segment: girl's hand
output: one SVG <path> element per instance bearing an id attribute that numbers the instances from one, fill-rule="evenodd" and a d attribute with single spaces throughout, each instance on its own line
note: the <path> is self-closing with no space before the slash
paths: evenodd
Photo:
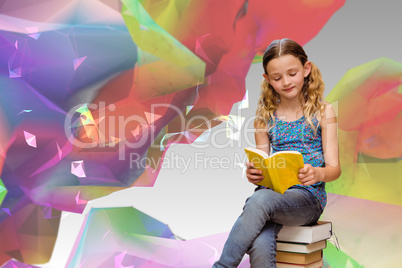
<path id="1" fill-rule="evenodd" d="M 255 184 L 261 182 L 263 179 L 262 171 L 254 168 L 254 163 L 250 162 L 246 162 L 247 169 L 246 170 L 246 177 L 247 177 L 249 182 Z"/>
<path id="2" fill-rule="evenodd" d="M 311 185 L 318 182 L 319 180 L 319 171 L 314 167 L 309 164 L 305 164 L 304 167 L 299 170 L 298 178 L 302 185 L 306 186 Z"/>

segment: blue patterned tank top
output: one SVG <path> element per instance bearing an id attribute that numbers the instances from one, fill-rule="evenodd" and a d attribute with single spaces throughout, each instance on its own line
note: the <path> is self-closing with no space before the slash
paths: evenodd
<path id="1" fill-rule="evenodd" d="M 290 150 L 299 151 L 303 156 L 304 163 L 310 164 L 314 167 L 321 167 L 325 166 L 322 145 L 321 127 L 318 121 L 315 117 L 312 120 L 313 124 L 318 127 L 316 133 L 306 121 L 304 116 L 294 121 L 289 122 L 280 120 L 275 113 L 275 126 L 269 130 L 268 134 L 272 149 L 272 153 L 280 151 Z M 327 201 L 327 197 L 325 189 L 325 182 L 318 182 L 310 186 L 304 186 L 298 183 L 297 187 L 301 187 L 310 191 L 319 201 L 323 210 Z"/>

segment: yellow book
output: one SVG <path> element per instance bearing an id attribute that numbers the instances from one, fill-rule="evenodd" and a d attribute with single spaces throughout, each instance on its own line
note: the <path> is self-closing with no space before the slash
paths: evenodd
<path id="1" fill-rule="evenodd" d="M 266 152 L 252 147 L 248 147 L 244 149 L 250 162 L 253 162 L 256 169 L 262 170 L 264 178 L 258 185 L 261 185 L 272 189 L 277 192 L 282 194 L 290 187 L 299 183 L 298 178 L 299 169 L 304 168 L 304 161 L 301 153 L 296 151 L 285 151 L 277 152 L 269 156 Z"/>

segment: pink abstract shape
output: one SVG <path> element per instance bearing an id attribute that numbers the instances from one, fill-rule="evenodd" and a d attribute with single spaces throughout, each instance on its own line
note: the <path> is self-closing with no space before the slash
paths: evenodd
<path id="1" fill-rule="evenodd" d="M 76 202 L 77 205 L 81 205 L 89 203 L 88 202 L 88 201 L 81 199 L 80 198 L 80 191 L 79 191 L 76 196 L 75 198 Z"/>
<path id="2" fill-rule="evenodd" d="M 402 207 L 383 203 L 346 196 L 328 193 L 328 203 L 322 220 L 331 220 L 333 225 L 333 230 L 337 238 L 340 248 L 350 256 L 361 264 L 361 267 L 369 267 L 373 266 L 384 267 L 398 267 L 402 260 L 402 254 L 400 250 L 402 243 L 400 232 L 400 226 L 402 226 Z"/>
<path id="3" fill-rule="evenodd" d="M 126 250 L 125 252 L 124 252 L 120 254 L 115 257 L 115 268 L 134 268 L 134 265 L 126 266 L 122 265 L 123 260 L 127 252 Z"/>
<path id="4" fill-rule="evenodd" d="M 71 164 L 71 173 L 75 175 L 80 178 L 86 177 L 84 165 L 84 161 L 82 160 L 78 161 L 72 161 Z"/>
<path id="5" fill-rule="evenodd" d="M 84 264 L 86 260 L 86 258 L 79 264 L 79 268 L 83 267 Z"/>
<path id="6" fill-rule="evenodd" d="M 145 112 L 144 113 L 146 117 L 147 122 L 151 125 L 156 121 L 162 117 L 162 115 L 157 114 L 153 113 Z"/>
<path id="7" fill-rule="evenodd" d="M 7 214 L 11 216 L 11 214 L 9 208 L 2 208 L 3 211 L 7 213 Z"/>
<path id="8" fill-rule="evenodd" d="M 25 27 L 25 29 L 29 34 L 33 34 L 38 32 L 38 27 Z"/>
<path id="9" fill-rule="evenodd" d="M 126 251 L 120 254 L 115 257 L 115 268 L 121 268 L 122 264 L 122 262 L 126 253 Z"/>
<path id="10" fill-rule="evenodd" d="M 15 260 L 11 260 L 1 266 L 3 268 L 39 268 L 39 266 L 30 265 L 25 263 L 19 262 Z"/>
<path id="11" fill-rule="evenodd" d="M 86 55 L 85 57 L 81 57 L 73 60 L 74 70 L 76 70 L 82 63 L 87 57 Z"/>
<path id="12" fill-rule="evenodd" d="M 202 57 L 202 58 L 206 60 L 210 63 L 213 64 L 213 63 L 208 57 L 206 54 L 206 53 L 202 47 L 202 44 L 205 38 L 206 38 L 211 35 L 209 34 L 207 34 L 202 36 L 198 38 L 197 38 L 196 42 L 195 53 Z"/>
<path id="13" fill-rule="evenodd" d="M 52 208 L 49 206 L 45 206 L 47 207 L 43 208 L 44 217 L 45 219 L 49 219 L 53 218 L 52 212 Z"/>
<path id="14" fill-rule="evenodd" d="M 138 179 L 134 182 L 133 186 L 140 187 L 146 187 L 153 186 L 157 178 L 158 173 L 157 170 L 154 169 L 148 165 L 146 165 L 145 170 Z"/>
<path id="15" fill-rule="evenodd" d="M 12 78 L 17 78 L 21 77 L 21 69 L 22 71 L 21 67 L 16 67 L 18 68 L 10 69 L 9 72 L 9 77 Z"/>
<path id="16" fill-rule="evenodd" d="M 40 38 L 41 33 L 36 33 L 32 34 L 29 34 L 28 36 L 36 40 L 38 40 L 39 36 Z"/>
<path id="17" fill-rule="evenodd" d="M 24 131 L 25 140 L 28 145 L 32 147 L 37 148 L 36 137 L 36 136 L 26 131 Z"/>
<path id="18" fill-rule="evenodd" d="M 213 250 L 214 251 L 214 255 L 208 260 L 210 265 L 212 266 L 215 262 L 219 260 L 220 254 L 219 254 L 217 249 L 216 248 L 211 246 L 207 244 L 205 245 L 207 246 Z"/>
<path id="19" fill-rule="evenodd" d="M 108 235 L 111 230 L 110 228 L 105 234 L 103 237 L 103 239 Z"/>
<path id="20" fill-rule="evenodd" d="M 131 132 L 134 138 L 135 136 L 136 140 L 138 136 L 139 138 L 140 132 L 140 127 L 138 124 L 137 127 Z"/>
<path id="21" fill-rule="evenodd" d="M 56 144 L 57 148 L 57 155 L 54 155 L 51 159 L 41 166 L 30 175 L 30 177 L 34 176 L 58 164 L 62 158 L 63 154 L 66 155 L 70 153 L 72 149 L 72 147 L 71 143 L 67 142 L 63 147 L 62 150 L 59 146 L 57 142 Z M 71 173 L 75 175 L 77 174 L 73 173 L 73 167 L 77 166 L 78 165 L 72 163 L 71 169 Z M 76 169 L 77 168 L 74 168 L 74 172 L 77 172 Z M 85 171 L 84 173 L 83 172 L 85 178 Z"/>
<path id="22" fill-rule="evenodd" d="M 58 156 L 61 161 L 63 153 L 62 150 L 60 148 L 59 144 L 57 143 L 56 142 L 58 152 Z"/>
<path id="23" fill-rule="evenodd" d="M 38 40 L 39 36 L 40 38 L 41 33 L 38 32 L 38 27 L 27 27 L 24 29 L 28 32 L 28 36 L 32 38 L 33 39 Z"/>

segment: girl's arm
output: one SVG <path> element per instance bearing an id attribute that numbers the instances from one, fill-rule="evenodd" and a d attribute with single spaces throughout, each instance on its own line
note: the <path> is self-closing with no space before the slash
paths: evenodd
<path id="1" fill-rule="evenodd" d="M 329 182 L 335 180 L 340 177 L 341 171 L 339 159 L 339 150 L 337 134 L 337 121 L 335 112 L 331 104 L 326 103 L 325 113 L 320 123 L 322 130 L 322 143 L 324 155 L 325 163 L 325 167 L 313 167 L 307 163 L 304 168 L 300 169 L 299 174 L 299 181 L 304 185 L 311 185 L 319 181 L 325 182 Z"/>
<path id="2" fill-rule="evenodd" d="M 255 134 L 256 148 L 262 150 L 268 154 L 269 154 L 270 149 L 270 145 L 268 135 L 266 129 L 262 130 L 256 129 Z M 262 175 L 262 171 L 254 168 L 254 164 L 251 162 L 247 162 L 246 165 L 247 166 L 246 175 L 248 179 L 248 181 L 254 184 L 258 183 L 258 182 L 262 181 L 263 177 Z"/>
<path id="3" fill-rule="evenodd" d="M 255 134 L 256 148 L 262 150 L 268 154 L 269 156 L 270 150 L 270 144 L 268 136 L 268 133 L 266 129 L 256 129 L 255 132 Z"/>

